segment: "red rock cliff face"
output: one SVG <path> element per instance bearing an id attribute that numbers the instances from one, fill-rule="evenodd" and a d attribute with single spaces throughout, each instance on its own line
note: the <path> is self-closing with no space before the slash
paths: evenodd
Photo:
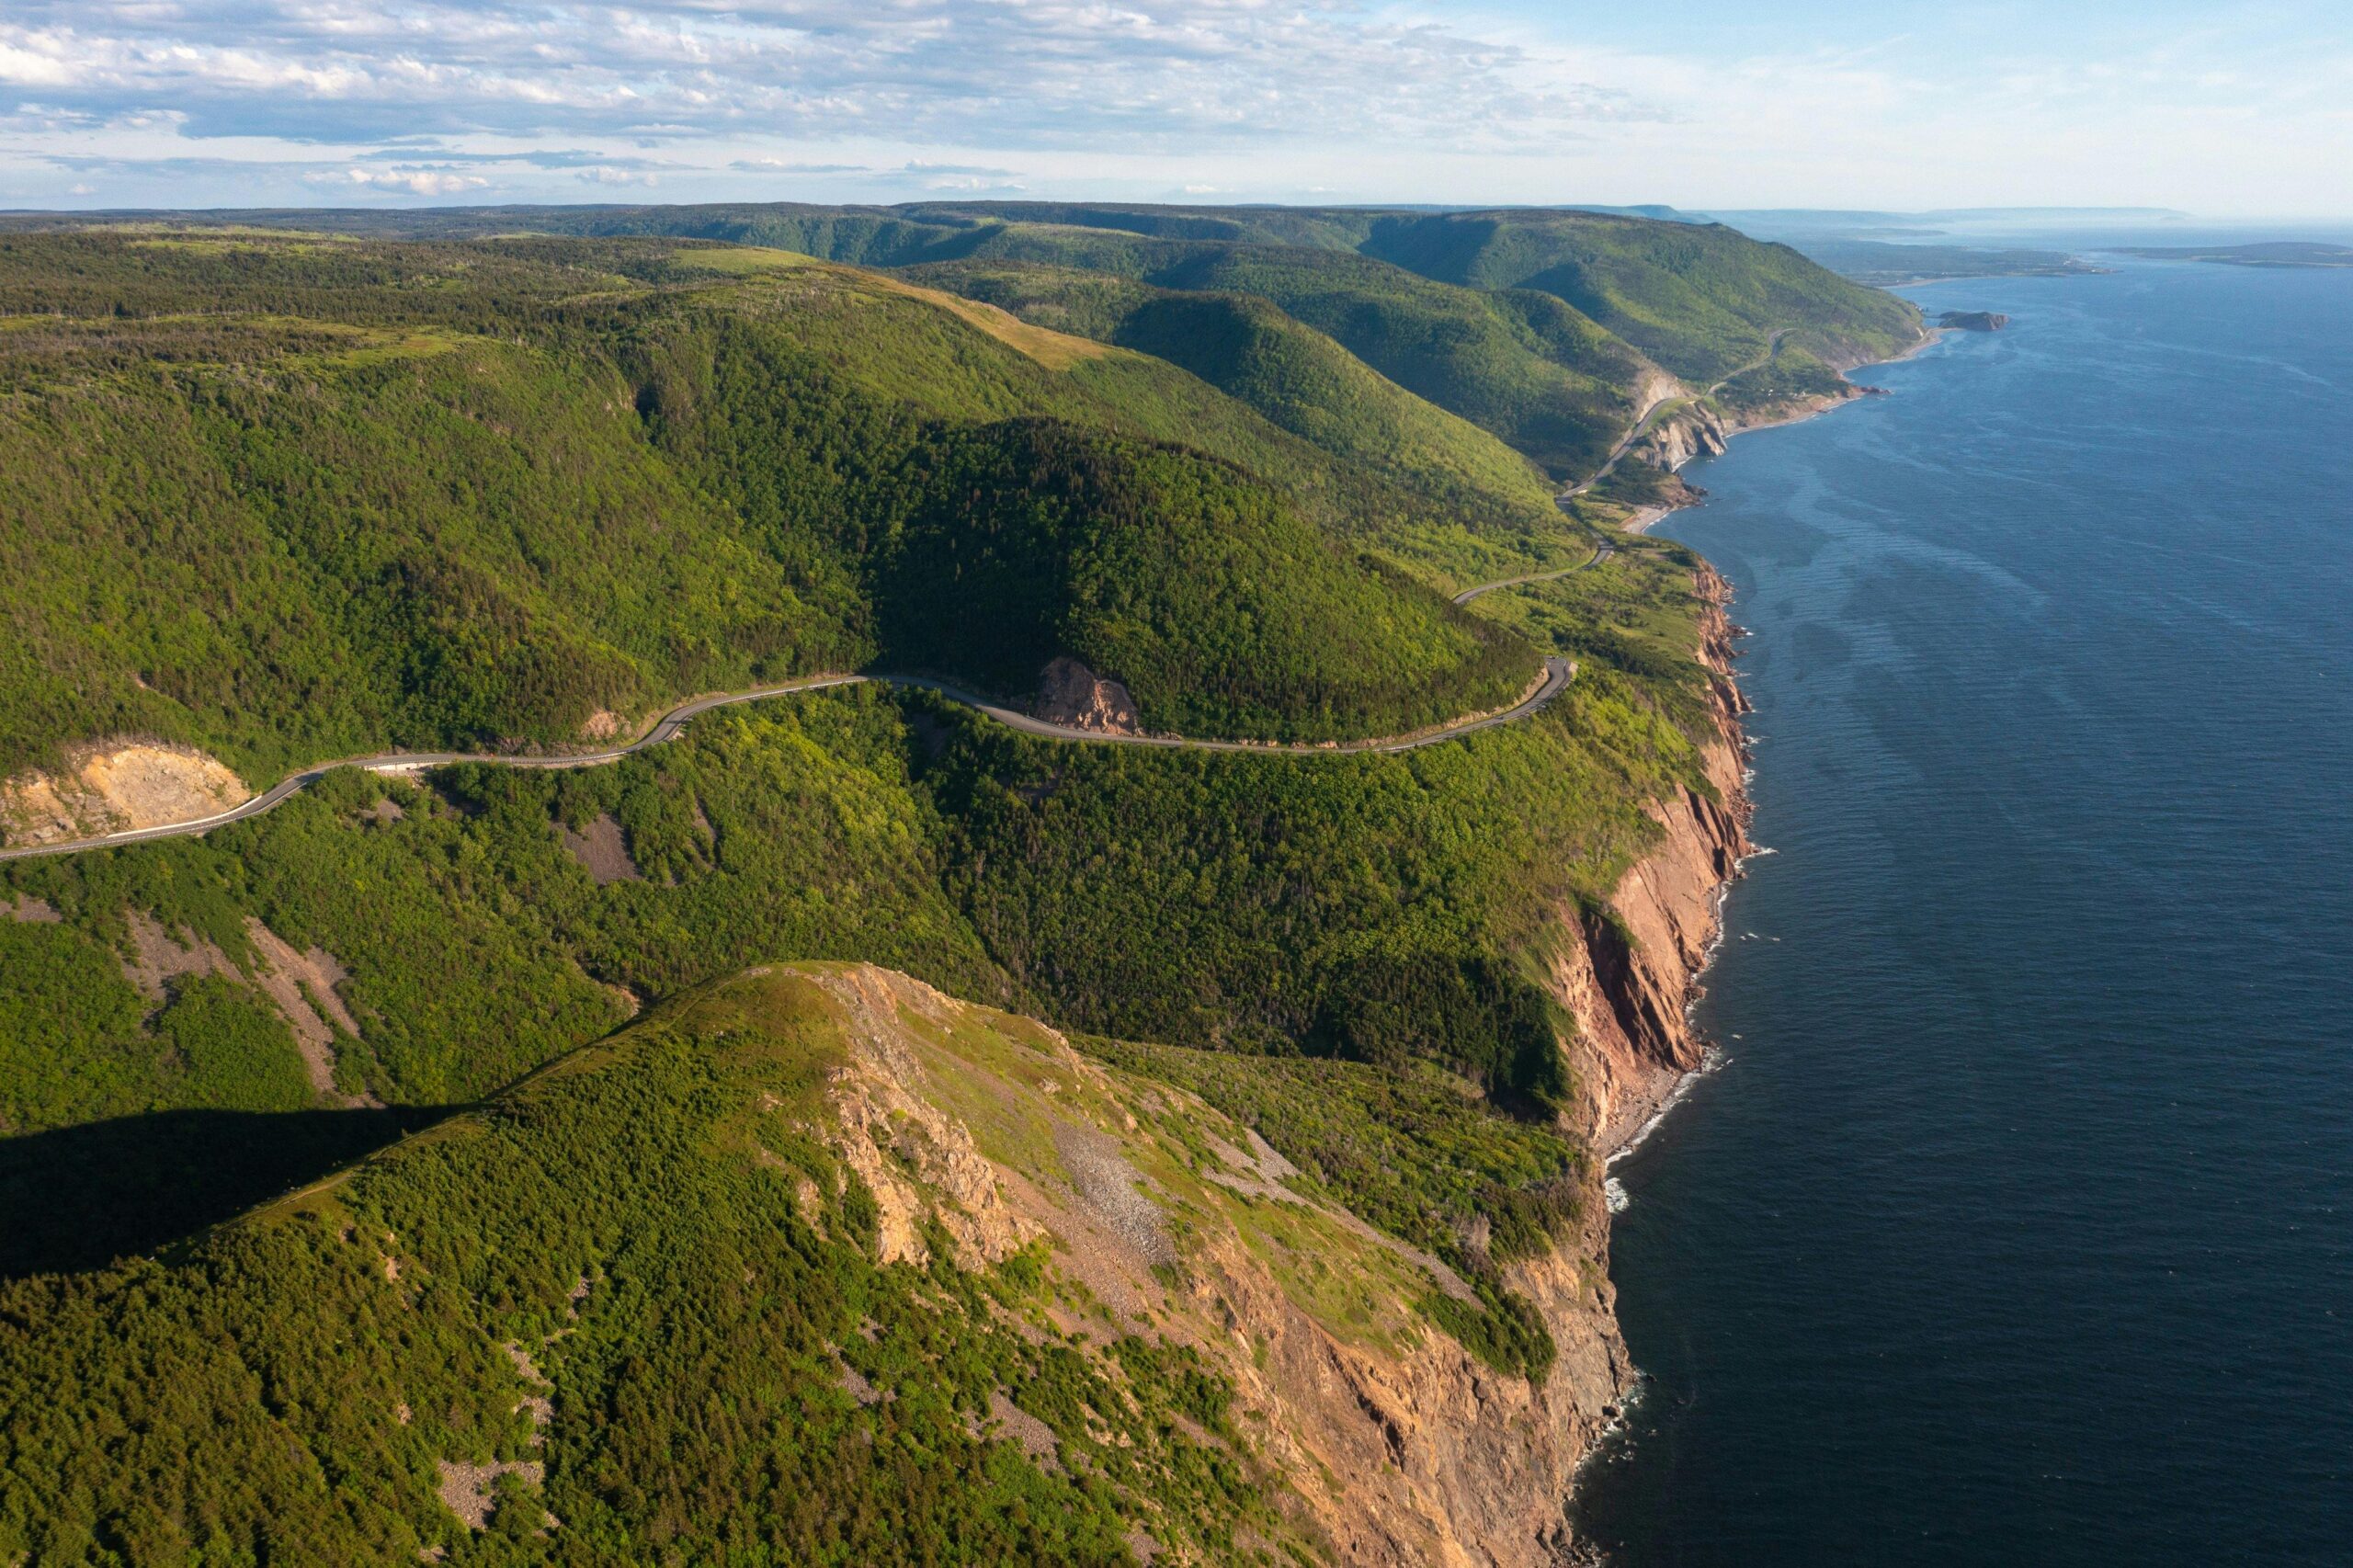
<path id="1" fill-rule="evenodd" d="M 1720 894 L 1748 849 L 1740 714 L 1745 708 L 1730 674 L 1732 628 L 1723 609 L 1730 590 L 1711 570 L 1702 567 L 1697 585 L 1707 602 L 1700 657 L 1709 671 L 1716 733 L 1703 750 L 1703 768 L 1715 796 L 1689 788 L 1650 807 L 1665 831 L 1663 841 L 1621 878 L 1602 913 L 1563 908 L 1561 918 L 1573 931 L 1553 964 L 1553 990 L 1579 1025 L 1571 1057 L 1581 1093 L 1574 1114 L 1604 1156 L 1645 1121 L 1682 1075 L 1699 1066 L 1703 1048 L 1685 1016 L 1688 1000 L 1719 932 Z"/>
<path id="2" fill-rule="evenodd" d="M 1449 1341 L 1434 1338 L 1398 1364 L 1347 1369 L 1323 1424 L 1327 1430 L 1377 1429 L 1388 1451 L 1366 1438 L 1349 1458 L 1345 1506 L 1357 1527 L 1335 1532 L 1347 1562 L 1532 1564 L 1562 1561 L 1568 1548 L 1565 1506 L 1576 1471 L 1613 1420 L 1634 1374 L 1616 1322 L 1607 1260 L 1608 1214 L 1596 1189 L 1584 1231 L 1549 1256 L 1512 1265 L 1506 1280 L 1540 1311 L 1557 1346 L 1554 1369 L 1541 1388 L 1486 1372 Z M 1614 888 L 1607 913 L 1564 908 L 1552 989 L 1578 1023 L 1571 1053 L 1580 1092 L 1571 1116 L 1596 1148 L 1595 1188 L 1602 1157 L 1645 1120 L 1703 1053 L 1684 1008 L 1718 932 L 1718 896 L 1747 848 L 1739 714 L 1744 706 L 1731 678 L 1727 586 L 1705 568 L 1697 585 L 1707 602 L 1700 657 L 1709 669 L 1716 730 L 1703 755 L 1713 794 L 1689 789 L 1652 806 L 1664 837 Z"/>
<path id="3" fill-rule="evenodd" d="M 1731 678 L 1728 587 L 1703 567 L 1697 586 L 1707 602 L 1699 656 L 1709 670 L 1715 729 L 1702 757 L 1713 795 L 1692 789 L 1652 804 L 1664 837 L 1614 888 L 1606 913 L 1563 908 L 1563 936 L 1552 974 L 1555 994 L 1577 1021 L 1578 1037 L 1570 1048 L 1580 1094 L 1570 1116 L 1594 1142 L 1597 1187 L 1600 1159 L 1645 1121 L 1685 1074 L 1699 1065 L 1703 1047 L 1686 1017 L 1686 1004 L 1719 931 L 1719 894 L 1747 849 L 1739 695 Z M 1514 1267 L 1508 1283 L 1537 1304 L 1557 1345 L 1557 1360 L 1544 1388 L 1534 1390 L 1427 1390 L 1423 1415 L 1453 1451 L 1440 1485 L 1460 1561 L 1514 1564 L 1556 1561 L 1566 1541 L 1564 1506 L 1576 1470 L 1613 1420 L 1634 1374 L 1614 1316 L 1614 1292 L 1607 1269 L 1608 1214 L 1596 1191 L 1585 1233 L 1551 1256 Z"/>

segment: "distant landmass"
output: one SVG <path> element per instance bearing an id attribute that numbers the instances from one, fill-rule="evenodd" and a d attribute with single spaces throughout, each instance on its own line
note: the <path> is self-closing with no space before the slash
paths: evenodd
<path id="1" fill-rule="evenodd" d="M 2042 224 L 2158 223 L 2188 221 L 2189 213 L 2164 208 L 2006 207 L 1949 209 L 1906 211 L 1799 209 L 1711 210 L 1700 215 L 1764 238 L 1785 238 L 1799 232 L 1850 236 L 1868 232 L 1945 233 L 1955 227 L 2014 224 L 2023 222 Z"/>
<path id="2" fill-rule="evenodd" d="M 2110 271 L 2063 252 L 2040 249 L 1938 244 L 1893 244 L 1869 240 L 1792 238 L 1784 242 L 1813 260 L 1857 282 L 1885 288 L 1944 278 L 1994 277 L 2092 275 Z"/>
<path id="3" fill-rule="evenodd" d="M 2109 270 L 2063 251 L 1970 243 L 1960 230 L 1999 231 L 2019 225 L 2154 223 L 2180 221 L 2187 215 L 2165 209 L 1986 208 L 1903 212 L 1870 210 L 1715 210 L 1688 214 L 1689 220 L 1719 222 L 1759 240 L 1782 244 L 1858 283 L 1885 288 L 1948 278 L 1992 277 L 2054 277 L 2095 274 Z"/>
<path id="4" fill-rule="evenodd" d="M 2119 247 L 2122 254 L 2154 259 L 2205 262 L 2250 267 L 2328 268 L 2353 267 L 2353 246 L 2322 243 L 2284 241 L 2204 247 Z"/>

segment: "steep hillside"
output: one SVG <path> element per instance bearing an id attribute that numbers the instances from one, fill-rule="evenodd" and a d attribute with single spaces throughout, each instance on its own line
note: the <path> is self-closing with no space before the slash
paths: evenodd
<path id="1" fill-rule="evenodd" d="M 0 770 L 54 762 L 65 744 L 143 733 L 209 748 L 259 778 L 295 762 L 401 744 L 556 745 L 626 731 L 676 697 L 827 667 L 930 668 L 1017 698 L 1063 653 L 1128 683 L 1147 725 L 1282 739 L 1392 733 L 1509 700 L 1537 660 L 1424 588 L 1359 562 L 1348 535 L 1409 528 L 1417 506 L 1376 475 L 1342 465 L 1172 366 L 1038 330 L 950 296 L 768 253 L 603 242 L 417 246 L 338 241 L 147 236 L 20 238 L 0 255 L 0 437 L 23 483 L 0 501 L 0 558 L 13 585 L 0 621 Z M 973 514 L 975 475 L 1018 472 L 1020 486 L 992 486 L 985 517 Z M 1356 498 L 1390 506 L 1357 529 L 1342 525 Z"/>
<path id="2" fill-rule="evenodd" d="M 0 1291 L 0 1407 L 14 1413 L 0 1465 L 0 1550 L 15 1557 L 482 1563 L 731 1559 L 748 1562 L 1415 1562 L 1531 1554 L 1573 1453 L 1615 1388 L 1605 1356 L 1563 1368 L 1548 1389 L 1486 1368 L 1438 1324 L 1479 1321 L 1477 1288 L 1432 1254 L 1374 1229 L 1266 1141 L 1184 1092 L 1086 1061 L 1055 1032 L 870 968 L 767 966 L 681 999 L 490 1102 L 157 1261 Z M 1509 1182 L 1549 1219 L 1491 1244 L 1505 1260 L 1548 1256 L 1589 1187 L 1565 1142 L 1536 1130 L 1446 1145 L 1431 1135 L 1472 1111 L 1428 1101 L 1412 1113 L 1427 1177 L 1472 1190 Z M 1489 1250 L 1448 1248 L 1493 1269 Z"/>
<path id="3" fill-rule="evenodd" d="M 0 455 L 27 480 L 0 501 L 0 806 L 226 801 L 290 762 L 402 741 L 556 750 L 631 729 L 677 694 L 840 664 L 927 669 L 1017 698 L 1063 657 L 1129 682 L 1146 726 L 1261 736 L 1385 733 L 1516 695 L 1540 654 L 1576 661 L 1575 681 L 1534 716 L 1404 754 L 1172 750 L 1030 735 L 924 692 L 856 685 L 723 708 L 605 767 L 335 769 L 267 813 L 188 836 L 0 866 L 0 1560 L 138 1562 L 1547 1562 L 1566 1550 L 1563 1497 L 1630 1375 L 1609 1313 L 1597 1158 L 1699 1056 L 1681 1003 L 1744 842 L 1722 585 L 1665 540 L 1590 534 L 1614 509 L 1587 495 L 1565 516 L 1523 452 L 1587 464 L 1671 377 L 1552 294 L 1440 283 L 1354 251 L 1398 215 L 1068 207 L 1051 225 L 967 210 L 580 210 L 547 226 L 741 224 L 910 266 L 879 273 L 789 253 L 647 235 L 518 237 L 516 211 L 368 216 L 431 241 L 146 222 L 81 234 L 0 223 Z M 1742 415 L 1818 394 L 1829 361 L 1796 337 L 1688 416 Z M 1574 562 L 1580 569 L 1451 605 L 1443 591 Z"/>
<path id="4" fill-rule="evenodd" d="M 1498 507 L 1545 514 L 1552 510 L 1552 489 L 1526 460 L 1482 428 L 1406 392 L 1326 335 L 1290 318 L 1271 301 L 1248 293 L 1168 290 L 1113 275 L 1040 265 L 967 262 L 910 269 L 908 278 L 1000 307 L 1038 324 L 1127 347 L 1184 368 L 1335 457 L 1374 469 L 1402 486 L 1425 489 L 1458 506 Z"/>
<path id="5" fill-rule="evenodd" d="M 1664 379 L 1635 352 L 1547 294 L 1494 294 L 1443 283 L 1348 252 L 1142 239 L 1109 232 L 1023 224 L 995 228 L 972 248 L 974 260 L 1023 260 L 1107 272 L 1173 290 L 1255 294 L 1327 336 L 1397 385 L 1496 435 L 1559 480 L 1589 474 L 1633 417 L 1651 381 Z"/>
<path id="6" fill-rule="evenodd" d="M 795 249 L 837 260 L 885 266 L 1021 260 L 1106 272 L 1174 290 L 1255 293 L 1337 341 L 1389 379 L 1502 437 L 1561 480 L 1587 478 L 1642 407 L 1675 389 L 1659 367 L 1698 388 L 1735 374 L 1767 356 L 1777 335 L 1837 370 L 1900 353 L 1918 341 L 1918 312 L 1888 294 L 1850 282 L 1785 245 L 1761 243 L 1723 225 L 1619 210 L 1519 209 L 1483 212 L 949 201 L 882 208 L 824 208 L 786 204 L 668 208 L 494 209 L 300 215 L 302 222 L 355 233 L 449 236 L 511 233 L 518 226 L 565 233 L 688 235 Z M 237 212 L 213 222 L 292 223 L 297 214 Z"/>

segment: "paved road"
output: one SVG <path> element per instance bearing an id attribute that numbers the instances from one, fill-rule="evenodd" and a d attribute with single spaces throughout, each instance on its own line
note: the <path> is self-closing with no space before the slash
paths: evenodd
<path id="1" fill-rule="evenodd" d="M 1462 605 L 1482 595 L 1497 589 L 1558 579 L 1599 564 L 1614 553 L 1614 545 L 1607 540 L 1597 541 L 1594 554 L 1586 561 L 1567 568 L 1482 584 L 1467 589 L 1453 597 L 1452 603 Z"/>
<path id="2" fill-rule="evenodd" d="M 195 820 L 51 844 L 0 849 L 0 861 L 129 845 L 153 839 L 195 835 L 266 812 L 337 767 L 351 766 L 383 774 L 405 774 L 465 761 L 529 768 L 572 768 L 607 764 L 675 738 L 694 717 L 719 707 L 867 682 L 932 691 L 1025 733 L 1060 741 L 1215 751 L 1300 755 L 1398 752 L 1447 742 L 1473 732 L 1528 718 L 1550 704 L 1574 676 L 1574 662 L 1553 655 L 1544 660 L 1543 678 L 1535 691 L 1509 709 L 1405 736 L 1334 743 L 1257 743 L 1099 733 L 1061 725 L 998 706 L 945 682 L 919 676 L 847 675 L 815 676 L 747 691 L 703 697 L 673 710 L 634 743 L 600 752 L 553 756 L 513 756 L 455 753 L 390 753 L 325 763 L 298 772 L 230 811 Z"/>

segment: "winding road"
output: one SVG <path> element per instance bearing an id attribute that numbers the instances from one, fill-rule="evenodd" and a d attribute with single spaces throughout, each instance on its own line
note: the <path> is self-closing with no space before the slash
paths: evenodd
<path id="1" fill-rule="evenodd" d="M 124 846 L 161 838 L 195 835 L 264 813 L 338 767 L 355 767 L 384 774 L 410 773 L 465 761 L 538 768 L 572 768 L 607 764 L 675 738 L 694 717 L 719 707 L 867 682 L 933 692 L 1025 733 L 1066 742 L 1132 744 L 1193 750 L 1295 755 L 1399 752 L 1443 743 L 1480 730 L 1529 718 L 1547 706 L 1574 678 L 1575 663 L 1557 655 L 1545 658 L 1541 683 L 1510 709 L 1457 721 L 1410 735 L 1336 743 L 1258 743 L 1087 731 L 1051 722 L 988 701 L 942 681 L 918 676 L 852 674 L 814 676 L 756 689 L 702 697 L 669 711 L 636 742 L 597 753 L 531 757 L 458 753 L 390 753 L 320 764 L 297 772 L 232 809 L 208 817 L 50 844 L 0 847 L 0 861 Z M 1559 496 L 1563 504 L 1606 479 L 1662 408 L 1675 403 L 1704 401 L 1738 376 L 1769 362 L 1790 328 L 1774 330 L 1763 353 L 1696 396 L 1661 395 L 1647 405 L 1593 475 Z M 1587 560 L 1574 566 L 1474 585 L 1452 597 L 1458 606 L 1496 589 L 1559 579 L 1600 564 L 1614 552 L 1605 539 Z"/>
<path id="2" fill-rule="evenodd" d="M 1454 596 L 1451 602 L 1460 606 L 1493 590 L 1556 580 L 1596 566 L 1614 554 L 1614 545 L 1604 539 L 1597 542 L 1593 555 L 1586 560 L 1566 568 L 1482 584 L 1467 589 Z"/>
<path id="3" fill-rule="evenodd" d="M 702 697 L 672 710 L 634 743 L 600 752 L 546 756 L 514 756 L 449 752 L 382 754 L 318 764 L 297 772 L 232 809 L 208 817 L 48 844 L 0 848 L 0 861 L 125 846 L 162 838 L 196 835 L 265 813 L 337 767 L 354 767 L 382 774 L 405 774 L 466 761 L 529 768 L 574 768 L 608 764 L 676 738 L 693 718 L 720 707 L 869 682 L 936 693 L 1027 734 L 1060 741 L 1226 752 L 1324 756 L 1362 752 L 1394 753 L 1443 743 L 1472 733 L 1529 718 L 1549 705 L 1574 678 L 1574 662 L 1557 655 L 1545 657 L 1541 681 L 1512 707 L 1403 736 L 1333 743 L 1261 743 L 1097 732 L 1058 724 L 996 705 L 943 681 L 919 676 L 853 674 L 813 676 L 751 690 Z"/>

